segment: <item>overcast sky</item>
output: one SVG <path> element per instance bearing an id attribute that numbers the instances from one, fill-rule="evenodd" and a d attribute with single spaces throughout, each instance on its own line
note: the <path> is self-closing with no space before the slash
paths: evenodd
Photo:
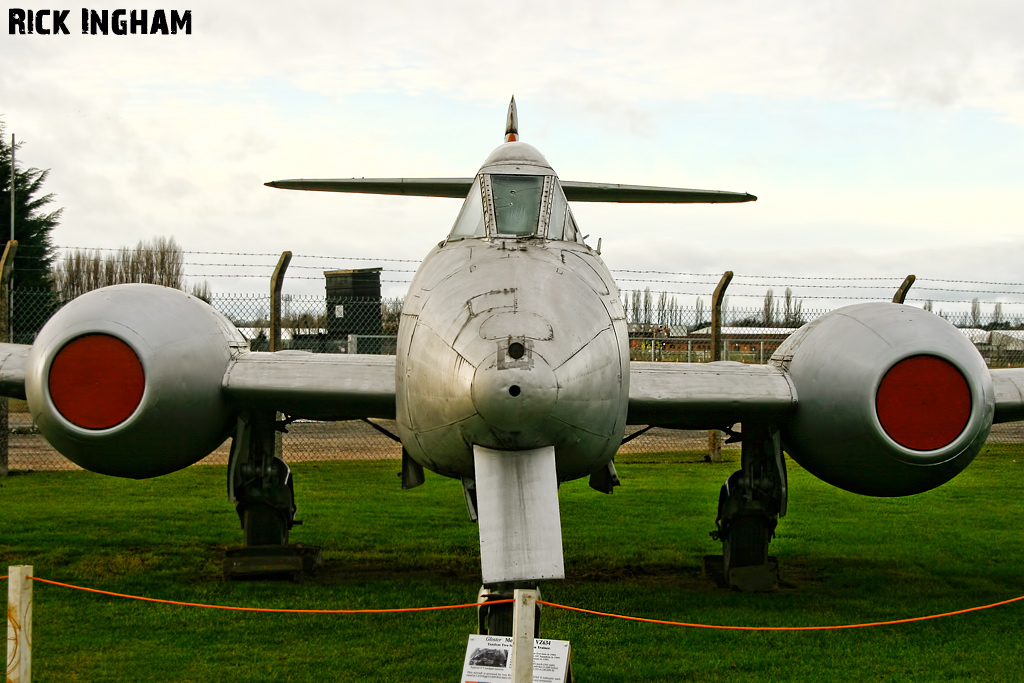
<path id="1" fill-rule="evenodd" d="M 982 290 L 982 302 L 1022 288 L 978 283 L 1024 281 L 1024 2 L 1008 1 L 868 0 L 741 2 L 398 2 L 223 2 L 170 5 L 135 2 L 68 4 L 8 0 L 5 6 L 71 9 L 68 35 L 3 35 L 0 46 L 0 112 L 8 135 L 18 135 L 20 164 L 52 170 L 47 186 L 65 212 L 53 240 L 60 246 L 116 247 L 159 236 L 173 236 L 187 251 L 319 255 L 331 259 L 301 261 L 288 287 L 293 293 L 322 292 L 319 269 L 383 265 L 394 271 L 386 279 L 407 279 L 415 263 L 380 259 L 418 260 L 448 232 L 461 204 L 456 200 L 288 192 L 263 187 L 265 181 L 292 177 L 470 176 L 501 139 L 509 96 L 517 97 L 521 138 L 539 148 L 563 179 L 662 185 L 752 192 L 757 203 L 721 206 L 576 204 L 575 216 L 612 269 L 708 274 L 703 278 L 620 274 L 623 288 L 645 285 L 624 278 L 681 280 L 681 284 L 651 283 L 652 289 L 706 294 L 726 268 L 758 290 L 801 276 L 885 277 L 883 297 L 909 272 L 919 276 L 915 297 L 942 300 L 960 296 L 923 287 Z M 192 9 L 191 35 L 80 35 L 82 8 Z M 210 277 L 214 291 L 264 290 L 263 281 Z M 240 263 L 247 258 L 192 255 L 190 262 Z M 195 275 L 243 272 L 226 266 L 189 270 Z M 272 266 L 273 257 L 247 257 Z"/>

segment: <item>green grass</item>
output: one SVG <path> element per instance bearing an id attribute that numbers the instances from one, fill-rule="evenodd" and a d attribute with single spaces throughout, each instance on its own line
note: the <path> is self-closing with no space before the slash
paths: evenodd
<path id="1" fill-rule="evenodd" d="M 560 492 L 568 580 L 543 584 L 543 599 L 573 606 L 658 619 L 749 626 L 787 626 L 874 622 L 950 611 L 1024 595 L 1024 545 L 1020 527 L 1024 493 L 1024 455 L 1019 446 L 991 446 L 963 475 L 936 491 L 903 499 L 866 499 L 826 486 L 790 462 L 790 508 L 771 550 L 780 559 L 783 587 L 773 594 L 749 595 L 722 589 L 700 576 L 701 558 L 719 550 L 711 538 L 719 485 L 736 466 L 734 451 L 721 466 L 702 463 L 699 454 L 646 454 L 623 457 L 618 469 L 624 485 L 611 496 L 598 495 L 581 482 L 566 483 Z M 476 527 L 467 521 L 459 483 L 434 476 L 415 491 L 400 491 L 396 461 L 295 465 L 300 519 L 292 540 L 325 547 L 326 568 L 318 578 L 297 584 L 226 582 L 220 577 L 223 549 L 240 541 L 236 515 L 226 500 L 222 467 L 196 467 L 151 481 L 126 481 L 80 472 L 29 473 L 0 480 L 0 566 L 30 563 L 41 578 L 172 600 L 243 606 L 331 609 L 425 606 L 472 602 L 480 583 Z M 284 615 L 239 613 L 155 605 L 35 584 L 34 681 L 458 681 L 468 634 L 476 629 L 473 609 L 396 615 Z M 622 621 L 545 608 L 543 635 L 572 641 L 575 674 L 580 681 L 1019 681 L 1024 659 L 1019 631 L 1024 603 L 929 622 L 846 631 L 784 633 L 713 631 Z"/>

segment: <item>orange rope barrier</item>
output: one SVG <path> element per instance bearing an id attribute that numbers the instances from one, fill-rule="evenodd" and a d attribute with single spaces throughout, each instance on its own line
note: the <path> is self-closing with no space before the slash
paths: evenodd
<path id="1" fill-rule="evenodd" d="M 471 603 L 456 605 L 431 607 L 349 610 L 314 610 L 223 606 L 165 600 L 119 593 L 84 587 L 33 577 L 29 577 L 34 581 L 94 593 L 117 597 L 157 603 L 191 607 L 237 611 L 283 613 L 306 614 L 362 614 L 412 612 L 478 607 L 480 603 Z M 491 601 L 487 604 L 513 603 L 513 599 Z"/>
<path id="2" fill-rule="evenodd" d="M 822 626 L 773 627 L 769 626 L 731 626 L 670 621 L 607 613 L 538 600 L 537 604 L 604 617 L 656 624 L 720 630 L 765 631 L 799 631 L 838 630 L 893 625 L 930 620 L 980 611 L 1006 605 L 1024 600 L 1023 596 L 990 604 L 933 615 L 878 622 Z M 34 581 L 104 595 L 170 605 L 234 611 L 303 614 L 370 614 L 416 612 L 477 607 L 481 604 L 476 602 L 449 606 L 380 609 L 340 610 L 287 609 L 281 608 L 261 608 L 213 605 L 198 603 L 165 600 L 101 590 L 34 577 L 28 577 Z M 489 605 L 513 603 L 513 599 L 487 601 Z M 0 581 L 10 577 L 0 576 Z"/>
<path id="3" fill-rule="evenodd" d="M 634 621 L 657 624 L 722 630 L 767 631 L 803 631 L 848 629 L 900 624 L 922 621 L 963 614 L 992 608 L 1024 600 L 1024 596 L 986 605 L 969 608 L 940 614 L 880 622 L 825 626 L 779 627 L 759 627 L 714 625 L 658 620 L 600 612 L 557 604 L 537 599 L 537 604 L 595 615 Z"/>

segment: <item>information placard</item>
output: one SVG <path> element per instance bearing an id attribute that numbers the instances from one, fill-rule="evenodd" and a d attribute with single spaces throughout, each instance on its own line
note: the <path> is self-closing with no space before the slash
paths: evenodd
<path id="1" fill-rule="evenodd" d="M 512 680 L 511 657 L 513 638 L 505 636 L 469 635 L 461 683 L 498 683 Z M 569 669 L 570 649 L 569 641 L 542 639 L 534 639 L 533 670 L 533 679 L 535 683 L 565 683 Z"/>

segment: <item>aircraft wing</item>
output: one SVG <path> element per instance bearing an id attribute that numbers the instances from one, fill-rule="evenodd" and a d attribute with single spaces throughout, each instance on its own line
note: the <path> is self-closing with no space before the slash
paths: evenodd
<path id="1" fill-rule="evenodd" d="M 339 420 L 372 417 L 392 420 L 395 416 L 395 357 L 378 355 L 316 354 L 298 351 L 286 351 L 274 353 L 247 352 L 232 360 L 223 378 L 223 388 L 232 404 L 246 408 L 268 408 L 306 419 Z M 634 361 L 630 363 L 629 424 L 650 424 L 674 428 L 711 429 L 753 418 L 781 416 L 794 410 L 799 397 L 786 372 L 772 365 L 748 365 L 727 361 L 712 363 L 665 363 Z M 1024 368 L 990 370 L 995 396 L 995 423 L 1024 420 Z M 0 395 L 25 399 L 25 365 L 31 345 L 0 343 Z"/>
<path id="2" fill-rule="evenodd" d="M 795 409 L 797 401 L 796 391 L 786 372 L 772 365 L 750 365 L 729 361 L 706 363 L 668 363 L 632 361 L 630 365 L 630 385 L 627 423 L 684 429 L 723 428 L 755 417 L 761 419 L 784 416 Z"/>
<path id="3" fill-rule="evenodd" d="M 347 420 L 367 417 L 390 419 L 395 418 L 395 357 L 379 355 L 316 354 L 300 351 L 283 351 L 278 353 L 248 352 L 240 354 L 229 363 L 222 382 L 223 390 L 233 407 L 245 409 L 273 409 L 300 418 L 324 420 Z M 25 361 L 32 346 L 16 344 L 0 344 L 0 396 L 25 399 Z"/>
<path id="4" fill-rule="evenodd" d="M 0 396 L 23 399 L 25 398 L 25 373 L 26 361 L 31 345 L 3 343 L 0 346 Z"/>
<path id="5" fill-rule="evenodd" d="M 352 178 L 348 179 L 291 179 L 266 182 L 267 186 L 282 189 L 351 193 L 457 198 L 463 199 L 467 196 L 474 178 Z M 755 201 L 757 196 L 746 193 L 649 186 L 570 181 L 559 181 L 568 201 L 631 203 L 731 203 Z"/>
<path id="6" fill-rule="evenodd" d="M 254 409 L 273 409 L 294 417 L 322 420 L 350 420 L 370 417 L 388 419 L 395 418 L 395 356 L 352 354 L 316 354 L 300 351 L 283 351 L 274 353 L 255 352 L 244 353 L 232 361 L 224 375 L 223 388 L 233 406 Z"/>
<path id="7" fill-rule="evenodd" d="M 728 361 L 709 363 L 664 363 L 632 361 L 630 365 L 630 390 L 627 420 L 629 424 L 692 429 L 718 428 L 753 418 L 759 419 L 783 416 L 795 409 L 798 399 L 796 390 L 786 372 L 772 365 L 749 365 Z M 990 370 L 995 398 L 994 423 L 1024 420 L 1024 368 Z"/>
<path id="8" fill-rule="evenodd" d="M 995 413 L 993 421 L 997 423 L 1024 420 L 1024 368 L 990 370 L 995 394 Z"/>
<path id="9" fill-rule="evenodd" d="M 234 406 L 274 409 L 296 417 L 324 420 L 343 420 L 367 417 L 395 419 L 395 356 L 374 355 L 315 354 L 298 350 L 273 353 L 247 352 L 232 362 L 225 374 L 222 386 Z M 628 423 L 684 429 L 717 428 L 752 419 L 781 418 L 796 409 L 798 395 L 786 371 L 771 365 L 751 365 L 728 361 L 709 363 L 668 363 L 631 361 Z M 995 399 L 995 423 L 1024 420 L 1024 368 L 991 370 Z M 29 346 L 0 344 L 0 391 L 12 396 L 11 386 L 18 385 L 23 396 L 24 361 Z"/>

